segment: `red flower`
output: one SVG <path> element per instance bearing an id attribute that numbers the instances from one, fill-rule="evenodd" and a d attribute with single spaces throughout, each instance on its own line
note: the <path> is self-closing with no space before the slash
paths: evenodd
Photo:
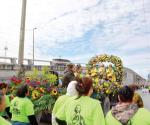
<path id="1" fill-rule="evenodd" d="M 40 81 L 37 81 L 36 84 L 40 84 Z"/>
<path id="2" fill-rule="evenodd" d="M 29 84 L 30 82 L 29 78 L 28 80 L 27 78 L 26 83 Z"/>
<path id="3" fill-rule="evenodd" d="M 44 80 L 44 83 L 47 83 L 47 80 Z"/>

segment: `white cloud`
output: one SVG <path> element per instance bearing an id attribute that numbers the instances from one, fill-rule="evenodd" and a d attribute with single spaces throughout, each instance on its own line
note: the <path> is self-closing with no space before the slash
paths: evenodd
<path id="1" fill-rule="evenodd" d="M 145 17 L 144 15 L 143 4 L 143 0 L 125 0 L 127 1 L 115 0 L 112 1 L 108 0 L 45 0 L 28 0 L 27 3 L 26 29 L 25 48 L 25 58 L 32 58 L 32 29 L 37 26 L 37 30 L 35 32 L 36 58 L 49 59 L 53 58 L 48 54 L 46 54 L 47 50 L 53 47 L 57 47 L 59 52 L 58 45 L 71 42 L 72 40 L 83 37 L 87 31 L 94 30 L 95 33 L 90 39 L 94 46 L 99 49 L 93 53 L 87 52 L 87 54 L 79 54 L 78 56 L 74 56 L 74 58 L 68 57 L 74 61 L 84 62 L 88 60 L 92 55 L 105 52 L 106 53 L 110 53 L 116 54 L 124 58 L 125 65 L 130 66 L 136 69 L 133 65 L 137 65 L 137 71 L 146 73 L 144 65 L 148 65 L 150 63 L 142 60 L 145 58 L 149 57 L 149 53 L 145 52 L 140 55 L 139 53 L 132 53 L 130 58 L 127 52 L 131 50 L 136 50 L 148 47 L 150 46 L 150 37 L 148 33 L 150 28 L 150 0 L 145 0 Z M 13 56 L 18 57 L 19 30 L 20 26 L 21 6 L 21 0 L 0 0 L 0 14 L 1 18 L 0 25 L 0 55 L 3 56 L 4 54 L 4 47 L 7 40 L 8 48 L 8 56 Z M 142 59 L 134 63 L 134 60 L 138 59 L 138 55 Z M 41 46 L 46 48 L 41 51 L 40 45 Z M 142 64 L 142 69 L 138 68 Z M 113 53 L 111 49 L 115 50 Z M 97 25 L 97 29 L 93 29 L 96 27 Z M 132 63 L 130 62 L 132 59 Z"/>

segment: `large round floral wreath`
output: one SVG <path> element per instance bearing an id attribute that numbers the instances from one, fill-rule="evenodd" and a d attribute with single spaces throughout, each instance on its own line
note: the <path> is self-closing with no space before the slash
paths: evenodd
<path id="1" fill-rule="evenodd" d="M 101 54 L 103 55 L 99 55 L 91 58 L 88 64 L 87 69 L 88 73 L 90 74 L 92 69 L 95 68 L 98 63 L 108 62 L 114 64 L 115 68 L 116 80 L 116 82 L 121 83 L 122 83 L 123 75 L 123 67 L 122 60 L 118 57 L 113 55 Z"/>

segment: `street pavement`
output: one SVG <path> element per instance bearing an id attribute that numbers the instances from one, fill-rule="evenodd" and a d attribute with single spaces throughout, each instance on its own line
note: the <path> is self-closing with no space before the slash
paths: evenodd
<path id="1" fill-rule="evenodd" d="M 141 96 L 143 100 L 144 104 L 144 107 L 148 109 L 150 112 L 150 93 L 142 93 L 142 91 L 138 91 L 138 92 Z"/>

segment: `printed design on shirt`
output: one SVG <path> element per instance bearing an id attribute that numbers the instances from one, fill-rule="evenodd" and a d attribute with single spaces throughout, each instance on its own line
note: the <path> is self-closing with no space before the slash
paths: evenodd
<path id="1" fill-rule="evenodd" d="M 80 105 L 76 105 L 75 110 L 74 108 L 74 113 L 75 113 L 72 120 L 72 124 L 75 125 L 86 125 L 85 122 L 85 121 L 81 114 L 80 115 L 81 111 L 81 106 Z"/>
<path id="2" fill-rule="evenodd" d="M 20 110 L 18 101 L 14 102 L 14 104 L 12 106 L 12 110 L 14 114 L 19 115 L 20 115 Z"/>

